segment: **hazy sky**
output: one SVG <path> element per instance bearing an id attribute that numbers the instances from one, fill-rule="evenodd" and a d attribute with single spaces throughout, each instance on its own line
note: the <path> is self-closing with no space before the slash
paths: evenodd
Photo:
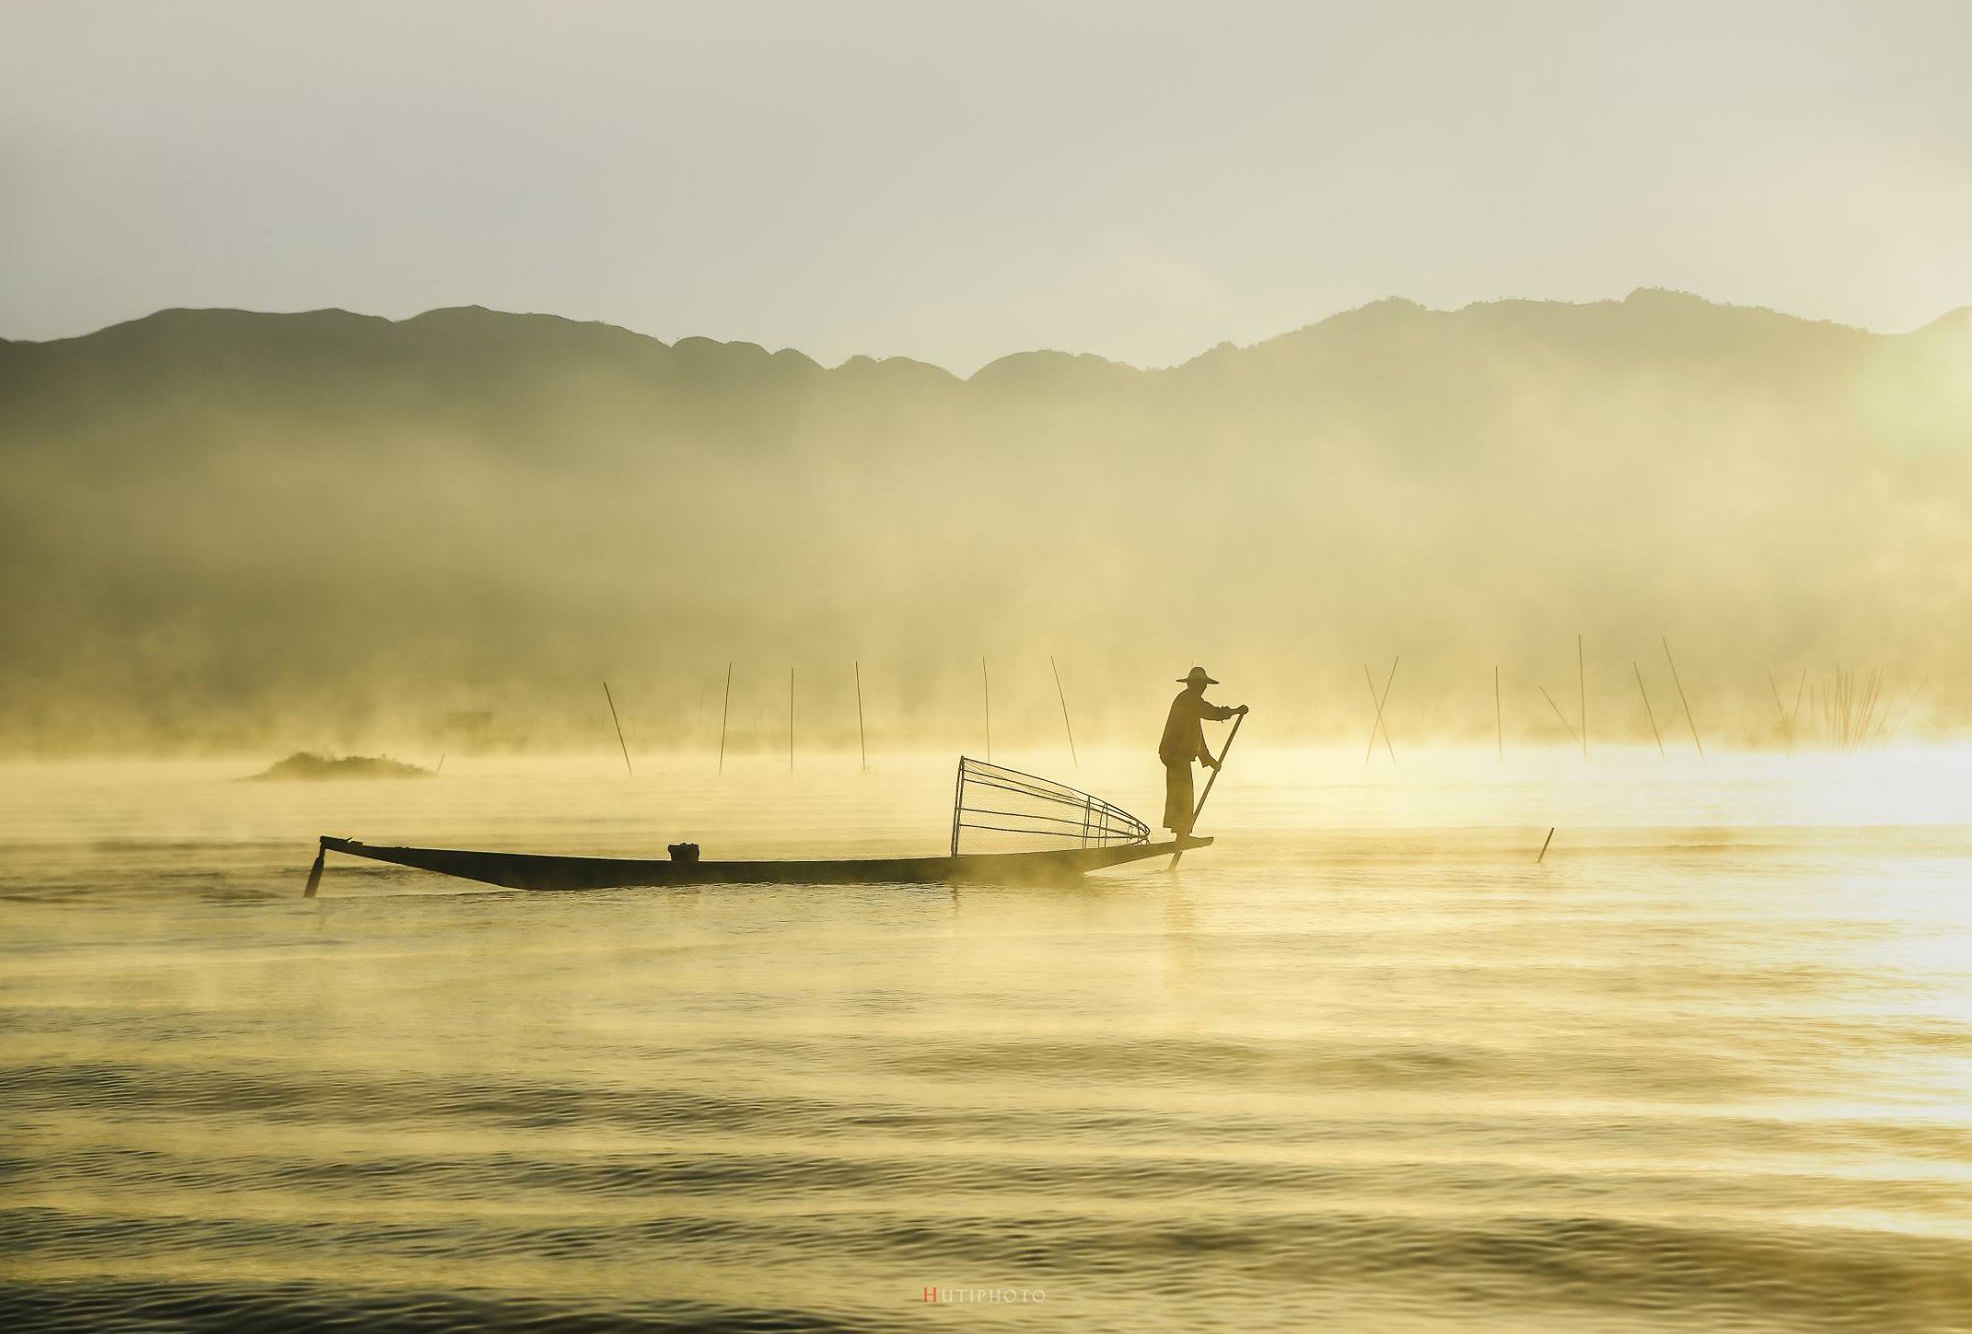
<path id="1" fill-rule="evenodd" d="M 1050 346 L 1162 365 L 1224 340 L 1250 342 L 1387 294 L 1447 307 L 1506 295 L 1591 300 L 1650 284 L 1895 331 L 1972 302 L 1972 3 L 1363 1 L 1355 3 L 857 0 L 790 2 L 300 0 L 7 0 L 0 8 L 0 337 L 68 336 L 168 306 L 340 307 L 397 317 L 459 303 L 603 319 L 671 340 L 689 333 L 799 347 L 831 363 L 856 352 L 911 355 L 966 371 L 1007 351 Z"/>

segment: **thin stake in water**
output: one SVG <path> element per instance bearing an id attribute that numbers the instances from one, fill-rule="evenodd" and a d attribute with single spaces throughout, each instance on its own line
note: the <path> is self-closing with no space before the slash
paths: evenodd
<path id="1" fill-rule="evenodd" d="M 1579 633 L 1577 637 L 1578 649 L 1578 668 L 1579 714 L 1581 722 L 1580 742 L 1584 760 L 1589 759 L 1587 738 L 1585 672 L 1582 637 Z"/>
<path id="2" fill-rule="evenodd" d="M 1911 693 L 1904 705 L 1889 722 L 1883 733 L 1885 741 L 1893 738 L 1905 715 L 1928 684 L 1928 677 L 1923 679 Z"/>
<path id="3" fill-rule="evenodd" d="M 603 686 L 626 766 L 626 772 L 630 777 L 634 775 L 620 723 L 607 682 L 603 681 Z"/>
<path id="4" fill-rule="evenodd" d="M 859 748 L 862 770 L 866 772 L 868 768 L 863 702 L 860 684 L 860 662 L 854 663 L 859 732 Z"/>
<path id="5" fill-rule="evenodd" d="M 1060 676 L 1055 660 L 1051 654 L 1050 663 L 1056 683 L 1073 764 L 1076 770 L 1079 771 L 1079 759 L 1077 755 L 1067 706 Z"/>
<path id="6" fill-rule="evenodd" d="M 730 698 L 733 664 L 729 661 L 726 678 L 718 757 L 718 774 L 723 775 L 723 760 L 726 749 L 727 730 L 730 711 Z"/>
<path id="7" fill-rule="evenodd" d="M 1705 758 L 1702 743 L 1684 691 L 1666 638 L 1660 637 L 1680 699 L 1696 747 L 1702 762 Z"/>
<path id="8" fill-rule="evenodd" d="M 1791 756 L 1794 750 L 1794 739 L 1793 730 L 1780 699 L 1773 673 L 1769 670 L 1768 675 L 1770 688 L 1776 708 L 1777 715 L 1785 743 L 1787 752 Z"/>
<path id="9" fill-rule="evenodd" d="M 791 666 L 789 677 L 788 747 L 790 772 L 794 770 L 794 744 L 795 706 L 794 702 L 795 672 Z"/>
<path id="10" fill-rule="evenodd" d="M 1367 686 L 1372 696 L 1375 712 L 1371 736 L 1366 748 L 1365 765 L 1369 764 L 1380 731 L 1392 764 L 1396 763 L 1384 716 L 1384 712 L 1401 656 L 1394 658 L 1383 692 L 1379 697 L 1367 664 L 1363 664 Z"/>
<path id="11" fill-rule="evenodd" d="M 1574 729 L 1544 686 L 1540 690 L 1568 735 L 1572 739 L 1579 739 Z"/>
<path id="12" fill-rule="evenodd" d="M 986 759 L 990 764 L 992 757 L 990 697 L 990 681 L 988 673 L 986 656 L 982 655 L 981 659 L 985 725 Z"/>
<path id="13" fill-rule="evenodd" d="M 1500 669 L 1496 664 L 1494 672 L 1496 715 L 1496 739 L 1497 761 L 1503 763 L 1503 709 L 1501 700 Z"/>
<path id="14" fill-rule="evenodd" d="M 1537 864 L 1541 864 L 1555 831 L 1555 827 L 1550 827 L 1547 836 L 1544 840 L 1542 848 L 1537 856 Z"/>
<path id="15" fill-rule="evenodd" d="M 1654 720 L 1654 712 L 1651 707 L 1638 664 L 1633 659 L 1633 668 L 1654 738 L 1660 751 L 1660 759 L 1667 759 L 1664 747 L 1658 727 Z"/>

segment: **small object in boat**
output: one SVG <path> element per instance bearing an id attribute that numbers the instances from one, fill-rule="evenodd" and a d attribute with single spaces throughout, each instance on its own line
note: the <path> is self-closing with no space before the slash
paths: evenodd
<path id="1" fill-rule="evenodd" d="M 695 865 L 700 859 L 700 848 L 698 844 L 688 842 L 666 845 L 672 861 Z"/>

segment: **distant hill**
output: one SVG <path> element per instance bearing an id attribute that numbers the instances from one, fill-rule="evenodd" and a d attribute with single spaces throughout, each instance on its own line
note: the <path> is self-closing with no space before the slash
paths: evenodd
<path id="1" fill-rule="evenodd" d="M 1965 629 L 1972 609 L 1972 310 L 1897 337 L 1646 290 L 1587 306 L 1509 300 L 1444 313 L 1389 299 L 1250 347 L 1220 346 L 1179 367 L 1145 370 L 1058 352 L 1019 353 L 963 379 L 906 358 L 823 367 L 798 352 L 692 338 L 668 344 L 611 326 L 466 308 L 392 321 L 340 312 L 167 311 L 76 339 L 0 345 L 0 747 L 352 745 L 438 729 L 447 715 L 493 713 L 495 741 L 586 739 L 601 677 L 623 683 L 628 725 L 654 744 L 703 740 L 706 690 L 732 659 L 750 702 L 783 689 L 788 665 L 809 681 L 818 740 L 840 735 L 851 659 L 861 660 L 891 733 L 935 739 L 971 726 L 980 653 L 994 659 L 1006 728 L 1046 724 L 1051 652 L 1077 683 L 1090 731 L 1133 736 L 1172 678 L 1199 659 L 1269 705 L 1278 731 L 1321 736 L 1359 726 L 1362 661 L 1403 654 L 1407 723 L 1462 733 L 1491 728 L 1491 669 L 1500 664 L 1525 734 L 1559 736 L 1535 689 L 1572 680 L 1577 632 L 1591 657 L 1592 725 L 1634 737 L 1644 726 L 1629 663 L 1661 668 L 1660 635 L 1672 639 L 1721 730 L 1758 741 L 1775 726 L 1770 684 L 1847 668 L 1885 670 L 1897 700 L 1929 679 L 1913 716 L 1943 727 L 1972 721 Z M 744 723 L 766 737 L 769 708 L 749 702 Z"/>

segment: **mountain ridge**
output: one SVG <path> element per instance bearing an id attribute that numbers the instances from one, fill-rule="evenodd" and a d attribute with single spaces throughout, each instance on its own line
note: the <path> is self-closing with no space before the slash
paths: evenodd
<path id="1" fill-rule="evenodd" d="M 1084 353 L 1018 352 L 963 378 L 913 359 L 853 357 L 827 368 L 796 350 L 692 337 L 668 343 L 609 324 L 454 306 L 398 321 L 350 313 L 163 312 L 73 340 L 0 345 L 0 748 L 216 744 L 224 738 L 343 752 L 391 745 L 420 718 L 493 710 L 531 736 L 575 736 L 587 695 L 565 692 L 599 673 L 652 700 L 698 694 L 707 663 L 774 661 L 828 681 L 838 658 L 890 676 L 915 727 L 971 717 L 979 655 L 1070 664 L 1098 697 L 1088 727 L 1137 714 L 1148 660 L 1235 662 L 1285 737 L 1352 729 L 1363 658 L 1401 652 L 1410 707 L 1452 732 L 1492 713 L 1455 708 L 1460 690 L 1496 665 L 1527 694 L 1579 632 L 1604 662 L 1654 661 L 1668 635 L 1752 740 L 1773 725 L 1766 676 L 1858 662 L 1930 679 L 1924 723 L 1972 723 L 1972 549 L 1972 325 L 1952 317 L 1894 336 L 1649 289 L 1600 303 L 1492 302 L 1445 312 L 1390 298 L 1245 347 L 1223 344 L 1174 367 L 1141 369 Z M 1637 688 L 1626 675 L 1605 684 L 1619 702 Z M 1531 734 L 1553 721 L 1532 694 Z M 1619 704 L 1608 725 L 1645 729 Z"/>
<path id="2" fill-rule="evenodd" d="M 1912 330 L 1882 332 L 1767 307 L 1714 301 L 1684 290 L 1638 286 L 1625 296 L 1580 302 L 1510 297 L 1472 302 L 1453 308 L 1433 308 L 1401 296 L 1386 296 L 1246 344 L 1223 342 L 1169 366 L 1141 366 L 1092 352 L 1047 348 L 1021 349 L 987 361 L 967 377 L 909 354 L 881 356 L 857 352 L 830 367 L 797 348 L 785 347 L 768 354 L 764 345 L 746 339 L 722 340 L 688 334 L 670 341 L 604 320 L 582 320 L 547 312 L 506 311 L 476 304 L 436 307 L 397 319 L 333 307 L 290 312 L 258 311 L 235 307 L 169 307 L 81 334 L 46 340 L 0 339 L 0 348 L 50 348 L 160 334 L 181 337 L 196 324 L 200 333 L 228 325 L 272 328 L 275 321 L 293 326 L 338 324 L 345 328 L 461 331 L 490 320 L 516 327 L 576 333 L 580 336 L 627 340 L 667 351 L 690 345 L 758 351 L 776 357 L 789 354 L 829 373 L 856 364 L 902 362 L 933 367 L 964 383 L 990 371 L 994 377 L 1035 360 L 1091 368 L 1113 367 L 1148 373 L 1178 369 L 1228 351 L 1249 351 L 1320 331 L 1353 333 L 1419 319 L 1492 319 L 1521 314 L 1565 321 L 1572 315 L 1593 318 L 1613 310 L 1688 313 L 1735 312 L 1747 318 L 1834 330 L 1869 338 L 1907 337 L 1972 319 L 1972 306 L 1955 308 Z"/>

